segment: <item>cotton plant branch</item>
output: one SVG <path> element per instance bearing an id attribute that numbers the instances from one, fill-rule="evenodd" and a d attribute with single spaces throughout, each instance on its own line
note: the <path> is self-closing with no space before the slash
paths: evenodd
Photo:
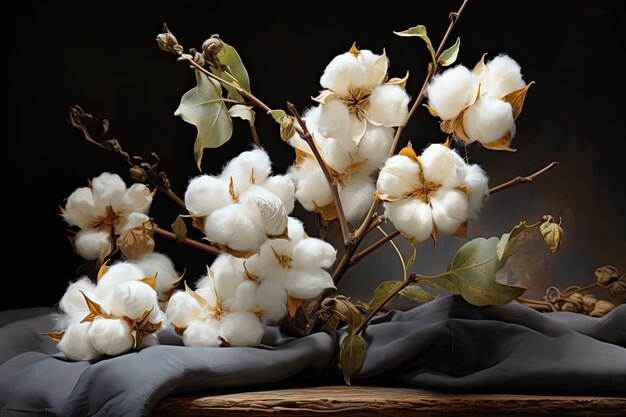
<path id="1" fill-rule="evenodd" d="M 204 244 L 195 240 L 186 237 L 182 239 L 177 238 L 176 234 L 172 232 L 163 229 L 155 225 L 153 227 L 153 232 L 168 239 L 176 241 L 214 255 L 218 255 L 222 253 L 220 250 L 212 246 Z"/>
<path id="2" fill-rule="evenodd" d="M 338 190 L 339 180 L 331 173 L 321 155 L 312 135 L 308 130 L 305 120 L 302 118 L 297 109 L 292 103 L 288 102 L 287 107 L 297 121 L 299 126 L 296 130 L 299 136 L 308 144 L 326 179 L 330 187 L 342 234 L 345 246 L 348 246 L 353 239 L 350 229 L 345 216 Z"/>
<path id="3" fill-rule="evenodd" d="M 397 230 L 385 235 L 381 238 L 366 248 L 357 253 L 350 258 L 349 266 L 352 266 L 358 263 L 361 259 L 370 254 L 394 238 L 400 235 L 400 232 Z"/>
<path id="4" fill-rule="evenodd" d="M 533 182 L 534 179 L 540 175 L 559 165 L 559 161 L 554 161 L 549 164 L 541 169 L 530 175 L 526 176 L 518 176 L 511 180 L 501 184 L 493 187 L 489 189 L 489 193 L 492 194 L 503 190 L 518 184 L 527 183 Z"/>

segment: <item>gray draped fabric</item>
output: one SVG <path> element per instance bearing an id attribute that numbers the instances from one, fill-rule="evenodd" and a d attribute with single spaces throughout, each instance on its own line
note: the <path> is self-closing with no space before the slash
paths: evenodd
<path id="1" fill-rule="evenodd" d="M 446 296 L 406 312 L 392 312 L 376 319 L 364 334 L 368 349 L 364 366 L 353 378 L 353 383 L 394 385 L 458 392 L 567 394 L 590 394 L 607 395 L 626 394 L 626 305 L 622 305 L 603 318 L 594 318 L 572 313 L 539 313 L 516 303 L 498 307 L 473 307 L 456 296 Z M 225 388 L 238 389 L 253 386 L 323 384 L 322 375 L 335 356 L 339 332 L 313 334 L 303 338 L 290 338 L 275 327 L 267 327 L 261 346 L 254 348 L 194 348 L 181 346 L 179 338 L 168 329 L 160 332 L 161 344 L 117 357 L 95 361 L 70 362 L 56 348 L 56 343 L 39 334 L 53 329 L 55 314 L 51 309 L 0 311 L 0 407 L 2 416 L 56 415 L 64 416 L 146 416 L 161 399 L 170 394 L 195 391 L 206 394 Z"/>

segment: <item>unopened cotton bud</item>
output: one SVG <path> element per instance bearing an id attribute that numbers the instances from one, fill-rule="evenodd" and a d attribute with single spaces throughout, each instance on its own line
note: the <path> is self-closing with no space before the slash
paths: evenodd
<path id="1" fill-rule="evenodd" d="M 554 221 L 553 217 L 549 215 L 542 216 L 542 220 L 544 222 L 540 225 L 539 230 L 545 242 L 548 246 L 551 253 L 555 253 L 561 246 L 564 232 L 560 225 Z"/>
<path id="2" fill-rule="evenodd" d="M 137 182 L 142 183 L 146 182 L 148 179 L 148 175 L 144 168 L 141 167 L 137 165 L 135 165 L 129 169 L 130 176 L 132 180 Z"/>
<path id="3" fill-rule="evenodd" d="M 100 353 L 112 356 L 127 352 L 132 349 L 134 341 L 130 331 L 130 327 L 126 321 L 122 319 L 109 319 L 99 317 L 94 320 L 88 332 L 90 342 L 95 349 Z"/>
<path id="4" fill-rule="evenodd" d="M 158 34 L 156 39 L 158 45 L 160 49 L 166 52 L 177 53 L 180 49 L 174 47 L 178 46 L 178 41 L 168 28 L 165 23 L 163 26 L 163 33 Z"/>
<path id="5" fill-rule="evenodd" d="M 88 333 L 92 323 L 90 322 L 84 322 L 82 323 L 75 323 L 71 325 L 66 329 L 62 339 L 57 346 L 60 351 L 64 353 L 67 358 L 71 360 L 90 360 L 98 358 L 100 354 L 90 342 Z"/>
<path id="6" fill-rule="evenodd" d="M 283 141 L 289 140 L 296 132 L 293 117 L 287 116 L 282 119 L 280 126 L 280 136 Z"/>

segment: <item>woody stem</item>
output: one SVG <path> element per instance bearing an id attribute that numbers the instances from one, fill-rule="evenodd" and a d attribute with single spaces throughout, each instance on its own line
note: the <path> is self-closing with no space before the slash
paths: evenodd
<path id="1" fill-rule="evenodd" d="M 549 164 L 536 172 L 528 176 L 518 176 L 511 180 L 496 186 L 489 189 L 489 193 L 492 194 L 518 184 L 523 183 L 529 183 L 533 181 L 536 177 L 544 173 L 558 165 L 559 163 L 558 161 L 554 161 Z"/>
<path id="2" fill-rule="evenodd" d="M 163 229 L 155 225 L 154 224 L 153 231 L 154 233 L 167 238 L 171 240 L 177 241 L 181 243 L 201 250 L 205 252 L 217 255 L 221 254 L 221 251 L 213 246 L 207 245 L 192 239 L 186 237 L 181 240 L 177 239 L 176 235 L 172 232 Z"/>
<path id="3" fill-rule="evenodd" d="M 400 232 L 397 230 L 384 236 L 366 248 L 354 255 L 350 259 L 350 266 L 354 265 L 360 261 L 364 257 L 368 255 L 389 241 L 396 237 L 400 235 Z"/>

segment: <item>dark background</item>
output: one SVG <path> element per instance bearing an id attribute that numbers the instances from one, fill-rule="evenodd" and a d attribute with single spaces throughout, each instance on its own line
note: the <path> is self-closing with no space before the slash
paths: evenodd
<path id="1" fill-rule="evenodd" d="M 5 30 L 3 75 L 4 107 L 3 139 L 4 275 L 1 309 L 55 304 L 82 260 L 72 252 L 58 208 L 72 191 L 103 171 L 115 172 L 129 179 L 123 161 L 89 144 L 66 122 L 68 106 L 79 103 L 86 111 L 110 119 L 112 136 L 119 138 L 130 154 L 158 153 L 176 191 L 182 196 L 188 179 L 197 174 L 192 152 L 195 128 L 172 115 L 183 93 L 194 86 L 193 72 L 159 49 L 153 39 L 166 21 L 184 47 L 199 47 L 213 32 L 238 49 L 249 71 L 253 92 L 273 108 L 281 108 L 288 99 L 302 109 L 319 90 L 319 77 L 328 61 L 355 42 L 361 48 L 381 52 L 384 46 L 391 61 L 390 76 L 403 76 L 408 68 L 412 74 L 407 88 L 414 98 L 424 77 L 427 55 L 421 40 L 398 38 L 391 32 L 424 23 L 436 47 L 448 25 L 448 13 L 457 9 L 462 1 L 371 2 L 305 2 L 295 11 L 294 3 L 260 3 L 253 9 L 231 2 L 176 2 L 115 3 L 59 2 L 40 4 L 25 2 L 14 4 L 8 41 Z M 500 235 L 522 219 L 532 221 L 546 213 L 563 216 L 566 235 L 562 250 L 552 257 L 536 234 L 509 266 L 507 280 L 529 286 L 529 295 L 539 295 L 547 286 L 591 283 L 595 267 L 609 263 L 626 270 L 623 155 L 623 67 L 616 62 L 623 52 L 624 9 L 620 2 L 594 1 L 499 1 L 471 0 L 453 34 L 463 39 L 458 61 L 471 68 L 486 51 L 489 58 L 506 51 L 521 64 L 526 81 L 536 81 L 529 94 L 514 143 L 518 153 L 498 153 L 470 146 L 470 158 L 487 169 L 493 186 L 520 174 L 529 174 L 553 160 L 561 161 L 560 166 L 532 183 L 498 193 L 487 202 L 479 220 L 470 224 L 470 237 Z M 398 279 L 400 271 L 390 246 L 353 269 L 342 282 L 342 290 L 357 297 L 367 297 L 379 280 Z M 424 273 L 440 272 L 464 239 L 445 236 L 434 249 L 430 243 L 420 244 L 414 269 Z M 275 124 L 259 113 L 257 126 L 261 139 L 272 156 L 276 172 L 283 173 L 293 159 L 292 149 L 280 141 Z M 205 151 L 204 172 L 218 172 L 222 164 L 250 145 L 248 127 L 236 120 L 234 138 L 219 151 Z M 203 253 L 157 238 L 157 248 L 173 257 L 179 269 L 187 268 L 190 281 L 212 260 Z M 420 108 L 401 141 L 411 140 L 416 148 L 445 139 L 435 120 Z M 157 195 L 150 215 L 164 228 L 176 218 L 177 207 L 162 195 Z M 295 213 L 310 222 L 311 214 Z"/>

